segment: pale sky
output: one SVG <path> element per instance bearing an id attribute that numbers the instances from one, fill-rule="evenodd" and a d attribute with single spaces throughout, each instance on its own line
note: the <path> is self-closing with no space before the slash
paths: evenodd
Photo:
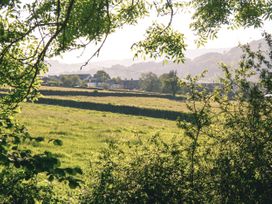
<path id="1" fill-rule="evenodd" d="M 152 24 L 153 20 L 152 18 L 146 18 L 141 20 L 138 25 L 134 26 L 126 26 L 122 29 L 110 35 L 100 54 L 98 58 L 93 58 L 92 62 L 96 62 L 108 60 L 114 60 L 131 59 L 133 58 L 133 54 L 130 48 L 132 44 L 142 39 L 144 35 L 146 29 Z M 212 49 L 215 48 L 231 48 L 236 46 L 240 43 L 246 43 L 251 41 L 260 39 L 261 35 L 264 30 L 272 32 L 272 28 L 271 23 L 266 22 L 262 29 L 247 28 L 247 29 L 232 30 L 222 29 L 219 33 L 217 39 L 213 40 L 209 40 L 207 44 L 202 48 Z M 189 49 L 197 49 L 195 43 L 196 37 L 193 32 L 189 28 L 189 23 L 191 22 L 191 18 L 189 13 L 176 15 L 173 24 L 174 28 L 180 31 L 185 34 L 187 47 Z M 63 58 L 56 58 L 60 61 L 64 63 L 83 63 L 93 54 L 95 46 L 90 44 L 85 50 L 84 54 L 81 56 L 82 51 L 74 51 L 63 55 Z M 166 22 L 167 19 L 161 19 Z"/>

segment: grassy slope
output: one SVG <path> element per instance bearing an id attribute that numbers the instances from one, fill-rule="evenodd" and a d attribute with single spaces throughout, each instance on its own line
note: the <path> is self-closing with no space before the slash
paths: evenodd
<path id="1" fill-rule="evenodd" d="M 90 156 L 94 152 L 95 152 L 103 146 L 107 140 L 111 139 L 120 140 L 130 140 L 137 139 L 138 136 L 149 136 L 158 133 L 166 138 L 180 134 L 180 130 L 176 126 L 176 122 L 166 120 L 120 114 L 108 113 L 97 111 L 92 111 L 61 107 L 33 104 L 24 104 L 19 119 L 22 123 L 26 125 L 33 136 L 43 136 L 47 138 L 58 138 L 64 141 L 64 145 L 61 147 L 57 147 L 47 143 L 35 144 L 34 151 L 41 151 L 48 150 L 59 154 L 64 162 L 64 165 L 78 165 L 84 168 L 88 165 Z"/>
<path id="2" fill-rule="evenodd" d="M 110 96 L 100 97 L 102 96 L 96 97 L 98 96 L 69 96 L 67 92 L 67 96 L 43 96 L 47 98 L 52 98 L 70 100 L 89 102 L 102 103 L 106 104 L 119 105 L 124 105 L 155 109 L 168 110 L 179 111 L 186 112 L 187 110 L 185 103 L 183 102 L 169 99 L 153 97 L 128 97 Z M 45 90 L 60 91 L 64 92 L 75 91 L 92 92 L 95 90 L 89 89 L 74 88 L 54 87 L 41 87 L 41 90 Z M 99 90 L 99 92 L 103 92 L 120 93 L 119 91 L 116 92 L 103 90 Z M 141 92 L 137 91 L 139 92 L 134 92 L 141 94 Z M 133 92 L 127 92 L 130 93 L 135 93 Z M 160 95 L 162 94 L 157 94 Z"/>
<path id="3" fill-rule="evenodd" d="M 61 139 L 63 142 L 63 146 L 55 146 L 46 142 L 42 143 L 36 143 L 30 148 L 35 152 L 52 151 L 60 156 L 63 166 L 80 166 L 85 174 L 83 180 L 88 176 L 89 163 L 93 154 L 97 153 L 99 149 L 103 148 L 107 140 L 121 140 L 130 141 L 137 140 L 138 137 L 147 137 L 159 133 L 164 139 L 169 139 L 173 136 L 181 136 L 181 130 L 177 128 L 175 121 L 172 121 L 147 117 L 136 116 L 98 111 L 86 110 L 56 106 L 35 104 L 31 103 L 26 103 L 22 105 L 22 112 L 18 116 L 19 121 L 23 123 L 29 130 L 32 136 L 43 136 L 48 139 Z M 120 105 L 128 105 L 152 108 L 165 109 L 174 109 L 183 103 L 178 102 L 173 106 L 174 101 L 168 99 L 136 97 L 105 97 L 65 96 L 49 96 L 55 98 L 63 97 L 68 100 L 79 100 L 84 101 L 101 100 L 96 102 L 117 104 Z M 59 196 L 67 197 L 67 190 L 72 195 L 78 191 L 71 191 L 64 185 L 57 183 L 55 190 Z M 72 201 L 69 203 L 76 203 L 76 201 Z"/>

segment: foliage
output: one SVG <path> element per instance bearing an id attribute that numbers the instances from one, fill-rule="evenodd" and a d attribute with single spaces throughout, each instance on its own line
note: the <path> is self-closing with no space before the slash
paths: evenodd
<path id="1" fill-rule="evenodd" d="M 115 77 L 113 78 L 112 79 L 115 84 L 120 84 L 122 80 L 120 77 Z"/>
<path id="2" fill-rule="evenodd" d="M 55 180 L 67 182 L 71 188 L 77 187 L 82 181 L 74 176 L 82 173 L 81 169 L 77 167 L 73 168 L 62 168 L 60 161 L 55 155 L 47 151 L 37 154 L 34 153 L 30 150 L 23 147 L 26 142 L 42 142 L 46 139 L 42 137 L 31 137 L 25 127 L 13 122 L 12 118 L 5 121 L 1 120 L 0 158 L 1 172 L 5 186 L 10 186 L 8 191 L 5 191 L 6 188 L 0 189 L 0 195 L 7 196 L 12 200 L 17 198 L 20 193 L 17 191 L 25 189 L 19 185 L 22 185 L 31 188 L 36 193 L 42 193 L 44 188 L 41 188 L 37 185 L 41 182 L 38 178 L 36 181 L 36 177 L 40 175 L 45 175 L 46 180 L 51 181 Z M 23 194 L 19 197 L 22 199 L 39 199 L 44 199 L 39 195 L 27 195 Z M 47 142 L 52 142 L 54 145 L 61 146 L 62 144 L 61 140 L 57 139 L 51 139 Z M 8 171 L 10 170 L 11 175 L 5 175 Z M 30 181 L 29 183 L 25 183 L 25 181 Z M 10 177 L 16 180 L 9 179 Z M 14 191 L 14 195 L 11 191 Z M 54 191 L 48 191 L 49 193 Z"/>
<path id="3" fill-rule="evenodd" d="M 22 170 L 20 170 L 13 168 L 8 168 L 0 171 L 0 195 L 1 203 L 34 203 L 38 201 L 42 201 L 44 203 L 56 203 L 59 201 L 57 197 L 54 193 L 52 187 L 46 184 L 39 184 L 36 178 L 34 178 L 26 172 Z"/>
<path id="4" fill-rule="evenodd" d="M 146 32 L 146 39 L 133 45 L 132 49 L 136 51 L 135 56 L 136 57 L 137 57 L 142 54 L 144 56 L 149 55 L 150 58 L 152 58 L 156 59 L 160 57 L 163 57 L 166 61 L 168 60 L 172 60 L 176 63 L 179 63 L 184 62 L 184 53 L 186 45 L 185 44 L 184 39 L 184 35 L 168 27 L 165 28 L 163 25 L 153 24 Z"/>
<path id="5" fill-rule="evenodd" d="M 189 150 L 191 155 L 191 184 L 195 189 L 195 184 L 199 184 L 199 177 L 197 176 L 200 170 L 207 173 L 207 179 L 210 183 L 207 186 L 207 193 L 213 201 L 224 203 L 244 203 L 249 202 L 256 203 L 269 203 L 272 199 L 271 195 L 272 187 L 270 184 L 271 176 L 271 165 L 272 161 L 270 157 L 272 144 L 271 137 L 272 105 L 271 100 L 265 98 L 265 94 L 272 92 L 271 79 L 271 68 L 270 64 L 272 60 L 271 55 L 271 35 L 265 34 L 266 40 L 269 46 L 268 55 L 260 51 L 253 53 L 247 45 L 244 48 L 245 53 L 238 68 L 234 70 L 230 70 L 226 65 L 221 65 L 226 76 L 220 80 L 223 85 L 212 93 L 200 86 L 192 83 L 191 87 L 190 98 L 192 102 L 188 107 L 195 116 L 195 121 L 192 125 L 181 122 L 178 124 L 185 129 L 185 134 L 191 141 L 191 145 Z M 216 102 L 218 106 L 216 111 L 211 111 L 211 102 Z M 202 107 L 196 107 L 195 102 L 201 100 L 203 103 Z M 193 83 L 194 79 L 189 78 Z M 199 92 L 201 87 L 203 91 Z"/>
<path id="6" fill-rule="evenodd" d="M 109 75 L 109 74 L 102 70 L 100 70 L 96 72 L 93 77 L 95 78 L 96 82 L 103 83 L 104 83 L 111 79 Z"/>
<path id="7" fill-rule="evenodd" d="M 271 137 L 272 113 L 272 103 L 271 98 L 266 98 L 265 94 L 272 92 L 271 80 L 272 42 L 271 35 L 264 34 L 269 47 L 268 53 L 264 54 L 261 50 L 255 53 L 246 46 L 244 48 L 245 53 L 238 68 L 231 71 L 227 66 L 221 65 L 225 75 L 220 82 L 225 86 L 220 86 L 212 92 L 197 82 L 205 73 L 195 77 L 188 76 L 186 83 L 189 89 L 188 98 L 188 109 L 192 112 L 193 122 L 178 121 L 178 126 L 183 129 L 183 137 L 170 143 L 166 143 L 156 136 L 147 141 L 140 140 L 135 144 L 118 145 L 110 143 L 109 149 L 104 150 L 98 159 L 98 165 L 90 175 L 91 179 L 82 196 L 82 203 L 184 203 L 268 203 L 272 202 L 271 169 L 272 161 L 271 157 L 272 141 Z M 217 104 L 217 109 L 213 108 L 212 104 Z"/>
<path id="8" fill-rule="evenodd" d="M 156 74 L 155 74 L 151 72 L 147 73 L 143 73 L 140 78 L 140 88 L 143 90 L 151 92 L 159 92 L 160 88 L 160 82 Z"/>
<path id="9" fill-rule="evenodd" d="M 82 81 L 81 80 L 78 75 L 62 75 L 60 78 L 61 84 L 62 86 L 67 87 L 74 87 L 81 86 Z"/>
<path id="10" fill-rule="evenodd" d="M 163 74 L 159 77 L 161 84 L 161 91 L 164 93 L 172 93 L 172 96 L 175 97 L 178 90 L 180 88 L 179 79 L 176 71 L 173 70 L 168 73 L 164 74 Z"/>
<path id="11" fill-rule="evenodd" d="M 25 142 L 30 141 L 35 141 L 39 142 L 44 141 L 42 137 L 35 138 L 30 136 L 26 128 L 18 124 L 13 115 L 18 112 L 20 102 L 27 101 L 33 101 L 37 99 L 39 86 L 41 81 L 39 76 L 46 72 L 47 68 L 44 62 L 47 50 L 52 40 L 60 30 L 56 31 L 53 38 L 46 43 L 44 38 L 38 43 L 39 39 L 33 34 L 40 24 L 48 25 L 48 16 L 46 12 L 46 3 L 42 5 L 33 3 L 24 6 L 20 1 L 14 0 L 1 4 L 0 21 L 1 32 L 0 45 L 0 86 L 9 88 L 8 94 L 0 98 L 0 165 L 4 178 L 7 169 L 17 168 L 21 174 L 15 175 L 16 186 L 12 184 L 13 180 L 7 179 L 6 182 L 11 182 L 10 184 L 6 183 L 5 185 L 10 185 L 16 193 L 13 194 L 7 193 L 2 189 L 0 194 L 8 196 L 12 201 L 20 194 L 19 190 L 24 190 L 20 185 L 27 187 L 27 185 L 34 190 L 28 193 L 39 193 L 36 195 L 30 195 L 22 194 L 21 196 L 26 202 L 30 202 L 34 199 L 42 200 L 43 198 L 38 194 L 43 192 L 37 186 L 40 181 L 28 183 L 24 184 L 25 180 L 31 180 L 41 175 L 45 175 L 47 180 L 53 180 L 66 181 L 73 187 L 78 186 L 80 182 L 74 175 L 82 173 L 78 168 L 61 168 L 60 160 L 54 155 L 48 151 L 38 154 L 33 153 L 31 150 L 23 148 Z M 28 10 L 33 16 L 24 20 L 20 13 L 22 9 Z M 59 140 L 51 140 L 56 145 L 60 145 Z M 38 18 L 43 18 L 44 22 L 38 22 Z M 34 13 L 29 11 L 34 8 Z M 43 28 L 39 32 L 44 33 Z M 37 9 L 38 5 L 42 7 Z"/>
<path id="12" fill-rule="evenodd" d="M 191 0 L 189 5 L 195 9 L 193 12 L 193 21 L 191 24 L 191 28 L 196 32 L 199 37 L 198 44 L 204 44 L 209 39 L 217 38 L 217 33 L 222 27 L 226 27 L 229 29 L 235 29 L 241 27 L 252 27 L 257 28 L 262 27 L 265 21 L 269 21 L 272 19 L 271 10 L 272 1 L 245 1 L 235 0 L 229 1 L 211 0 L 207 1 L 201 0 Z"/>
<path id="13" fill-rule="evenodd" d="M 271 35 L 264 34 L 266 41 L 269 47 L 266 54 L 261 51 L 253 53 L 248 46 L 244 46 L 245 54 L 240 64 L 240 68 L 236 70 L 234 74 L 230 74 L 230 70 L 225 66 L 222 66 L 226 73 L 225 82 L 225 87 L 223 91 L 224 96 L 233 95 L 233 100 L 236 102 L 233 108 L 229 108 L 232 104 L 224 99 L 227 97 L 215 98 L 220 105 L 220 109 L 224 118 L 224 123 L 219 127 L 228 134 L 222 134 L 219 148 L 220 152 L 219 156 L 215 161 L 214 171 L 218 174 L 215 178 L 215 182 L 219 183 L 217 190 L 223 202 L 252 202 L 267 203 L 271 202 L 272 187 L 270 182 L 272 174 L 271 169 L 272 160 L 270 156 L 272 144 L 271 136 L 272 112 L 272 100 L 265 98 L 265 94 L 272 92 L 271 80 L 272 44 Z M 257 77 L 257 81 L 253 82 L 249 79 L 253 79 Z"/>
<path id="14" fill-rule="evenodd" d="M 186 178 L 186 160 L 181 156 L 183 151 L 177 141 L 168 144 L 162 141 L 159 136 L 155 136 L 144 142 L 140 139 L 136 144 L 119 145 L 112 143 L 110 143 L 108 148 L 104 150 L 98 158 L 98 162 L 92 164 L 92 168 L 94 171 L 90 173 L 91 182 L 88 187 L 93 190 L 84 192 L 81 199 L 81 203 L 177 203 L 183 201 L 189 201 L 187 197 L 186 187 L 187 183 Z"/>

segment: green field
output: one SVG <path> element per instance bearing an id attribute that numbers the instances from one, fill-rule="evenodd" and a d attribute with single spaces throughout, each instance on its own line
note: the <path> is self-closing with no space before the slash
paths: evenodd
<path id="1" fill-rule="evenodd" d="M 125 105 L 138 107 L 154 109 L 166 110 L 179 111 L 186 111 L 186 107 L 185 103 L 180 101 L 172 100 L 161 98 L 156 98 L 136 97 L 124 97 L 112 96 L 104 97 L 84 96 L 45 96 L 47 97 L 67 100 L 67 99 L 71 100 L 89 102 L 101 103 L 105 104 L 120 105 Z"/>
<path id="2" fill-rule="evenodd" d="M 172 136 L 179 135 L 180 131 L 177 127 L 175 121 L 172 121 L 148 117 L 136 116 L 98 111 L 87 110 L 83 110 L 76 108 L 70 108 L 57 106 L 34 104 L 27 103 L 23 104 L 22 111 L 19 115 L 19 119 L 29 130 L 33 136 L 43 136 L 49 139 L 57 138 L 62 140 L 64 144 L 60 147 L 48 143 L 34 144 L 33 151 L 40 151 L 49 150 L 58 154 L 62 159 L 65 165 L 78 165 L 85 168 L 88 164 L 92 153 L 97 151 L 104 146 L 107 140 L 135 140 L 139 137 L 151 136 L 158 133 L 165 138 L 171 138 Z M 124 100 L 131 100 L 130 98 Z"/>
<path id="3" fill-rule="evenodd" d="M 105 104 L 120 105 L 125 105 L 145 108 L 158 109 L 163 110 L 182 111 L 182 112 L 186 111 L 186 106 L 184 102 L 177 100 L 165 98 L 161 98 L 167 96 L 172 97 L 168 95 L 152 93 L 150 93 L 156 96 L 152 97 L 145 97 L 145 95 L 151 94 L 149 93 L 130 91 L 132 92 L 124 91 L 117 91 L 97 90 L 97 96 L 92 96 L 72 95 L 68 92 L 76 92 L 93 93 L 95 90 L 87 89 L 66 88 L 60 87 L 42 87 L 41 91 L 42 90 L 51 91 L 60 91 L 66 94 L 62 95 L 53 94 L 51 95 L 45 95 L 42 97 L 50 98 L 79 101 L 99 103 Z M 108 93 L 110 96 L 99 96 L 99 93 Z M 135 94 L 130 96 L 121 96 L 118 94 Z M 137 98 L 133 95 L 138 95 Z"/>
<path id="4" fill-rule="evenodd" d="M 88 180 L 84 176 L 88 176 L 88 171 L 90 168 L 90 162 L 99 151 L 106 146 L 107 141 L 113 140 L 116 141 L 136 141 L 140 138 L 147 138 L 158 134 L 167 141 L 174 137 L 179 137 L 183 134 L 176 124 L 176 121 L 140 116 L 93 110 L 88 110 L 77 108 L 66 107 L 59 105 L 50 105 L 31 103 L 23 103 L 21 112 L 18 115 L 19 122 L 25 125 L 32 136 L 37 137 L 41 136 L 46 138 L 45 142 L 38 143 L 36 142 L 28 144 L 32 151 L 37 153 L 46 151 L 50 151 L 58 155 L 62 162 L 62 167 L 73 167 L 77 166 L 81 167 L 84 173 L 83 180 Z M 161 98 L 151 97 L 104 97 L 52 95 L 50 96 L 42 96 L 47 98 L 60 99 L 75 101 L 85 101 L 105 104 L 122 105 L 154 109 L 169 110 L 181 110 L 185 111 L 185 106 L 184 102 Z M 72 192 L 63 185 L 56 184 L 56 191 L 60 195 L 67 197 L 67 190 L 71 193 L 76 193 L 77 191 Z M 51 139 L 62 139 L 63 146 L 55 146 L 51 143 L 47 142 Z M 57 90 L 63 92 L 68 92 L 73 89 L 67 89 L 62 88 Z M 72 91 L 78 91 L 77 88 Z"/>

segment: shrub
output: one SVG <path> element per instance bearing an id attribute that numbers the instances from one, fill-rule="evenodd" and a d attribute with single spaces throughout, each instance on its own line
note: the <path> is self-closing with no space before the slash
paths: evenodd
<path id="1" fill-rule="evenodd" d="M 145 142 L 141 140 L 135 144 L 118 144 L 111 143 L 108 148 L 102 152 L 90 175 L 90 180 L 83 193 L 81 199 L 81 203 L 272 203 L 272 197 L 272 136 L 272 100 L 264 96 L 272 92 L 272 42 L 271 35 L 265 34 L 266 41 L 269 46 L 269 51 L 267 55 L 260 51 L 253 53 L 247 45 L 243 47 L 245 53 L 238 68 L 233 70 L 222 64 L 225 75 L 220 81 L 221 85 L 211 92 L 207 87 L 203 87 L 197 82 L 205 73 L 196 77 L 187 76 L 188 96 L 187 106 L 192 115 L 191 122 L 178 121 L 178 126 L 184 130 L 181 138 L 168 143 L 156 136 Z"/>
<path id="2" fill-rule="evenodd" d="M 94 170 L 90 174 L 90 182 L 83 193 L 81 200 L 82 203 L 178 203 L 181 201 L 188 201 L 187 183 L 187 164 L 184 153 L 178 140 L 176 140 L 170 143 L 166 143 L 158 136 L 154 136 L 144 142 L 141 140 L 135 144 L 127 143 L 115 144 L 117 143 L 110 143 L 108 148 L 105 149 L 100 155 L 97 162 L 92 166 Z"/>
<path id="3" fill-rule="evenodd" d="M 55 199 L 54 193 L 49 183 L 54 180 L 68 183 L 71 188 L 78 187 L 82 181 L 78 179 L 77 175 L 82 173 L 81 169 L 77 167 L 73 168 L 66 167 L 66 168 L 61 167 L 61 163 L 55 154 L 47 151 L 37 154 L 26 148 L 26 143 L 47 141 L 42 137 L 32 137 L 24 126 L 20 125 L 12 118 L 6 118 L 6 120 L 0 120 L 1 125 L 0 128 L 0 198 L 2 198 L 3 203 L 30 203 L 43 202 L 52 203 Z M 51 139 L 46 142 L 51 142 L 55 145 L 60 146 L 62 145 L 62 141 L 58 139 Z"/>
<path id="4" fill-rule="evenodd" d="M 5 168 L 0 171 L 0 195 L 1 203 L 18 203 L 22 204 L 27 203 L 36 203 L 37 201 L 41 201 L 44 203 L 56 203 L 59 201 L 53 191 L 52 187 L 46 183 L 43 184 L 39 183 L 37 179 L 32 177 L 32 176 L 27 174 L 26 172 L 21 169 L 9 168 Z"/>
<path id="5" fill-rule="evenodd" d="M 188 149 L 190 157 L 191 186 L 194 190 L 195 184 L 204 181 L 203 186 L 206 186 L 205 194 L 206 200 L 218 203 L 270 203 L 272 200 L 272 186 L 271 182 L 272 178 L 272 160 L 271 156 L 272 142 L 272 100 L 265 97 L 266 94 L 272 92 L 272 67 L 270 63 L 272 62 L 272 41 L 270 35 L 264 34 L 270 49 L 268 55 L 261 51 L 253 53 L 247 45 L 243 47 L 245 53 L 238 68 L 233 70 L 223 64 L 222 67 L 225 75 L 220 81 L 224 86 L 219 87 L 213 93 L 209 93 L 205 88 L 200 92 L 201 87 L 195 83 L 196 78 L 187 77 L 190 82 L 191 80 L 188 107 L 194 117 L 193 123 L 180 122 L 179 126 L 185 129 L 185 136 L 190 139 L 190 144 Z M 198 174 L 200 170 L 207 173 L 202 175 L 204 179 L 199 180 Z"/>

